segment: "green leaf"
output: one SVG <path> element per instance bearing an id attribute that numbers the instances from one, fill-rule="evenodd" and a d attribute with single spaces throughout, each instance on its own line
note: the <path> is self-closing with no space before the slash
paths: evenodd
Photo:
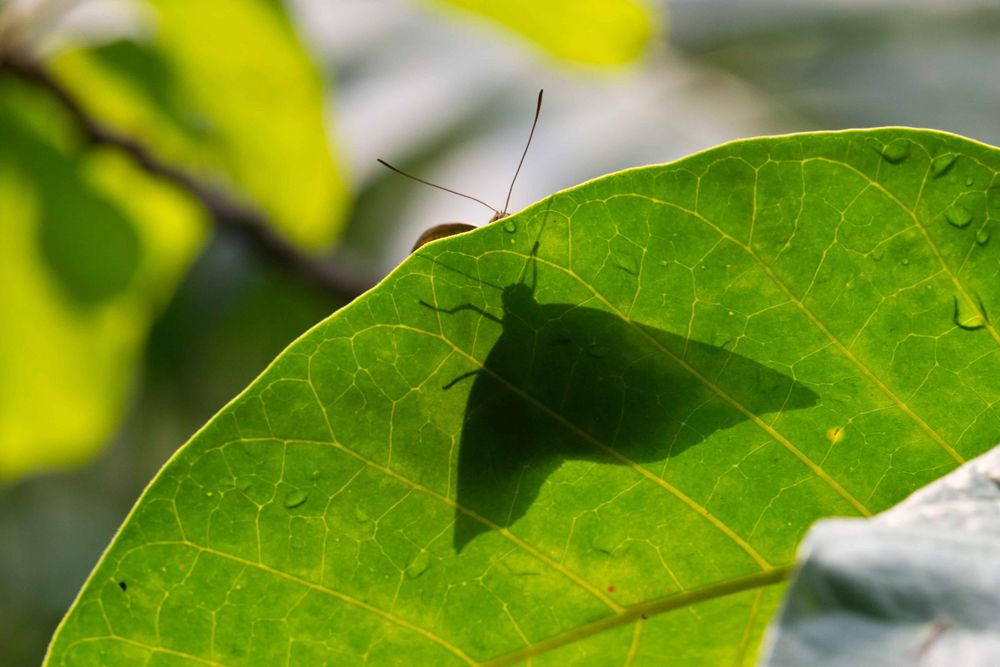
<path id="1" fill-rule="evenodd" d="M 1000 306 L 997 242 L 979 242 L 1000 213 L 997 149 L 939 132 L 885 129 L 758 139 L 729 144 L 668 165 L 626 170 L 557 194 L 500 223 L 426 246 L 366 295 L 305 334 L 173 457 L 149 487 L 94 572 L 54 638 L 47 664 L 313 664 L 351 662 L 427 664 L 570 664 L 751 664 L 802 534 L 820 516 L 874 514 L 1000 440 L 1000 335 L 988 315 Z M 972 222 L 956 228 L 945 213 L 960 205 Z M 955 156 L 946 170 L 934 168 L 947 153 Z"/>
<path id="2" fill-rule="evenodd" d="M 130 385 L 135 362 L 155 312 L 165 302 L 200 242 L 204 227 L 201 214 L 173 189 L 150 180 L 119 154 L 97 150 L 82 151 L 64 113 L 44 94 L 0 76 L 0 244 L 5 250 L 0 268 L 0 321 L 4 322 L 0 346 L 0 481 L 14 478 L 39 469 L 69 466 L 87 460 L 116 429 Z"/>
<path id="3" fill-rule="evenodd" d="M 627 63 L 640 57 L 656 35 L 656 20 L 649 6 L 635 0 L 604 0 L 568 1 L 539 3 L 528 0 L 517 0 L 500 3 L 483 0 L 432 0 L 435 5 L 456 8 L 483 16 L 514 31 L 559 59 L 587 65 L 615 65 Z"/>
<path id="4" fill-rule="evenodd" d="M 950 667 L 959 654 L 979 665 L 1000 663 L 1000 649 L 981 620 L 1000 615 L 1000 524 L 997 520 L 997 506 L 1000 501 L 1000 448 L 995 448 L 918 491 L 899 504 L 871 519 L 828 519 L 816 523 L 803 540 L 794 576 L 781 610 L 768 632 L 760 667 L 797 667 L 801 665 L 847 666 L 884 664 L 886 656 L 907 656 L 900 661 L 930 666 Z"/>
<path id="5" fill-rule="evenodd" d="M 304 51 L 280 5 L 270 0 L 219 0 L 207 3 L 196 0 L 156 0 L 153 35 L 149 42 L 123 41 L 62 54 L 54 62 L 55 70 L 94 115 L 117 128 L 141 138 L 162 159 L 185 166 L 203 179 L 221 181 L 262 208 L 288 238 L 311 248 L 327 244 L 339 236 L 348 196 L 341 171 L 333 159 L 325 127 L 322 79 Z"/>

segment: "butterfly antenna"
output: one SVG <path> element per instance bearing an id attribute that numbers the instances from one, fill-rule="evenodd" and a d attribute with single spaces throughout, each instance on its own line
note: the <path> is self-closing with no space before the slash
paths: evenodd
<path id="1" fill-rule="evenodd" d="M 538 95 L 536 111 L 527 142 L 512 180 L 501 216 L 506 216 L 513 188 L 522 166 L 532 139 L 538 120 L 542 103 L 544 89 L 541 89 Z"/>
<path id="2" fill-rule="evenodd" d="M 393 171 L 418 182 L 459 196 L 476 202 L 486 207 L 498 215 L 501 213 L 498 210 L 487 203 L 477 198 L 430 182 L 405 172 L 394 166 L 379 158 L 376 161 Z"/>

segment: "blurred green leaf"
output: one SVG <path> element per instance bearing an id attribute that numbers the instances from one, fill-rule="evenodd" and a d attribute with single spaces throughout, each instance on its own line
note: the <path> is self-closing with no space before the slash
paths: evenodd
<path id="1" fill-rule="evenodd" d="M 192 168 L 201 178 L 226 179 L 230 187 L 261 207 L 287 237 L 307 247 L 323 246 L 338 238 L 348 197 L 342 174 L 333 158 L 325 129 L 323 87 L 319 73 L 306 55 L 281 7 L 270 0 L 157 0 L 152 3 L 157 14 L 153 34 L 148 42 L 123 41 L 61 54 L 54 62 L 55 70 L 95 116 L 126 132 L 140 137 L 160 158 Z"/>
<path id="2" fill-rule="evenodd" d="M 17 156 L 22 176 L 38 185 L 37 190 L 46 194 L 40 200 L 38 240 L 41 251 L 62 288 L 72 297 L 84 303 L 99 303 L 111 298 L 128 287 L 140 262 L 139 239 L 130 222 L 118 206 L 81 177 L 82 166 L 78 157 L 61 152 L 46 139 L 21 122 L 17 116 L 0 108 L 0 142 L 10 154 Z"/>
<path id="3" fill-rule="evenodd" d="M 85 460 L 111 436 L 118 423 L 150 320 L 165 301 L 200 243 L 203 232 L 202 214 L 172 188 L 162 186 L 137 171 L 125 158 L 112 152 L 82 148 L 61 110 L 46 95 L 0 76 L 0 242 L 5 254 L 0 269 L 4 324 L 0 342 L 0 481 L 43 468 L 65 467 Z"/>
<path id="4" fill-rule="evenodd" d="M 617 65 L 635 60 L 642 55 L 660 28 L 656 24 L 658 19 L 649 6 L 636 0 L 561 0 L 557 2 L 533 2 L 529 0 L 513 0 L 499 3 L 486 0 L 431 0 L 435 6 L 453 7 L 481 15 L 514 31 L 559 59 L 589 65 Z"/>
<path id="5" fill-rule="evenodd" d="M 1000 208 L 997 149 L 932 131 L 885 129 L 758 139 L 729 144 L 671 164 L 620 172 L 565 191 L 501 222 L 426 246 L 378 286 L 304 335 L 169 461 L 145 492 L 54 636 L 47 665 L 132 664 L 152 661 L 260 665 L 345 663 L 408 664 L 662 664 L 665 655 L 681 665 L 750 664 L 804 530 L 820 516 L 874 514 L 994 443 L 1000 435 L 1000 335 L 988 316 L 1000 308 L 999 247 L 988 235 Z M 970 222 L 956 226 L 947 213 L 963 209 Z"/>

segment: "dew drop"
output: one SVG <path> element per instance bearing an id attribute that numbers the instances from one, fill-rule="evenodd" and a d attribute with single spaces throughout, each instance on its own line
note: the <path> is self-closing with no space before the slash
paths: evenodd
<path id="1" fill-rule="evenodd" d="M 506 232 L 510 233 L 514 233 L 518 230 L 515 222 L 511 220 L 504 221 L 503 227 Z"/>
<path id="2" fill-rule="evenodd" d="M 426 551 L 421 551 L 411 562 L 407 567 L 405 572 L 407 576 L 412 579 L 418 578 L 420 576 L 427 570 L 430 565 L 430 554 Z"/>
<path id="3" fill-rule="evenodd" d="M 614 261 L 615 266 L 625 272 L 635 276 L 638 276 L 638 262 L 633 257 L 627 256 L 617 256 Z"/>
<path id="4" fill-rule="evenodd" d="M 909 258 L 903 258 L 901 262 L 904 266 L 908 266 L 910 263 L 910 262 Z"/>
<path id="5" fill-rule="evenodd" d="M 369 516 L 359 504 L 354 511 L 354 519 L 360 523 L 364 523 L 369 520 Z"/>
<path id="6" fill-rule="evenodd" d="M 942 176 L 948 172 L 954 164 L 957 158 L 957 155 L 953 153 L 947 153 L 934 158 L 931 164 L 931 170 L 934 176 L 938 177 Z"/>
<path id="7" fill-rule="evenodd" d="M 988 227 L 983 227 L 977 232 L 976 239 L 977 244 L 981 246 L 987 245 L 990 239 L 990 231 Z"/>
<path id="8" fill-rule="evenodd" d="M 308 498 L 308 493 L 301 490 L 292 490 L 285 495 L 284 502 L 284 506 L 289 509 L 298 507 L 304 504 Z"/>
<path id="9" fill-rule="evenodd" d="M 953 226 L 960 229 L 968 226 L 972 221 L 972 214 L 962 206 L 957 204 L 950 208 L 945 212 L 945 216 L 948 222 Z"/>
<path id="10" fill-rule="evenodd" d="M 911 142 L 905 139 L 897 139 L 882 147 L 880 152 L 883 158 L 888 162 L 892 164 L 897 164 L 902 162 L 908 158 L 911 152 L 912 146 Z"/>
<path id="11" fill-rule="evenodd" d="M 968 186 L 972 186 L 974 182 L 973 178 L 971 177 L 967 177 L 965 181 L 965 185 Z"/>
<path id="12" fill-rule="evenodd" d="M 593 357 L 600 358 L 606 357 L 609 353 L 610 349 L 606 346 L 598 344 L 593 344 L 588 347 L 588 354 Z"/>
<path id="13" fill-rule="evenodd" d="M 954 295 L 954 302 L 953 321 L 955 325 L 964 330 L 973 331 L 985 328 L 987 324 L 987 318 L 985 314 L 985 308 L 980 300 L 977 305 L 971 304 L 968 298 L 963 295 Z"/>

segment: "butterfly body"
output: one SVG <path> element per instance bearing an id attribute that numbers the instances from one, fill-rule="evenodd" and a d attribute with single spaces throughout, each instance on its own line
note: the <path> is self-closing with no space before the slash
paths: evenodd
<path id="1" fill-rule="evenodd" d="M 376 160 L 389 169 L 426 185 L 475 201 L 492 210 L 494 214 L 489 221 L 491 223 L 508 216 L 508 208 L 513 187 L 522 166 L 538 120 L 544 91 L 540 90 L 538 96 L 536 111 L 527 143 L 525 147 L 510 186 L 503 210 L 497 209 L 477 198 L 435 184 L 407 173 L 381 159 Z M 418 238 L 410 252 L 412 252 L 429 242 L 475 229 L 475 225 L 462 222 L 447 222 L 430 228 L 423 232 Z"/>
<path id="2" fill-rule="evenodd" d="M 476 226 L 468 223 L 460 222 L 446 222 L 427 229 L 420 235 L 412 247 L 411 252 L 415 251 L 422 246 L 430 242 L 475 229 Z"/>

